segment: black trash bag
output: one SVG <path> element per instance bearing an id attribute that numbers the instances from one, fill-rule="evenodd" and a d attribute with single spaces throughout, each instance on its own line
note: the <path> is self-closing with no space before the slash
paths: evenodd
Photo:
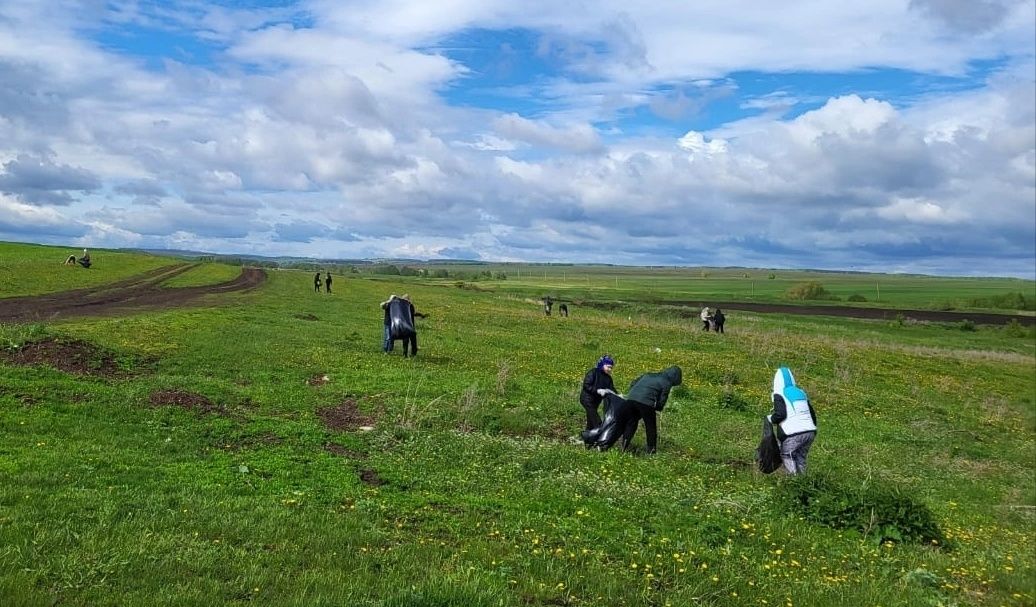
<path id="1" fill-rule="evenodd" d="M 394 340 L 409 337 L 416 334 L 412 304 L 405 300 L 396 298 L 388 303 L 389 329 L 390 339 Z"/>
<path id="2" fill-rule="evenodd" d="M 782 466 L 783 462 L 781 458 L 780 448 L 775 435 L 772 424 L 765 415 L 762 421 L 762 436 L 759 444 L 755 452 L 755 460 L 760 471 L 766 474 L 770 474 Z"/>
<path id="3" fill-rule="evenodd" d="M 604 449 L 611 447 L 623 433 L 627 417 L 622 413 L 627 409 L 634 406 L 618 395 L 613 393 L 607 393 L 603 399 L 604 415 L 601 425 L 596 428 L 582 432 L 582 437 L 587 447 L 598 447 Z"/>

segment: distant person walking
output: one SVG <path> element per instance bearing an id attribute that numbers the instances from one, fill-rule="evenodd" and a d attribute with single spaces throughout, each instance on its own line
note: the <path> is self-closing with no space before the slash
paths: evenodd
<path id="1" fill-rule="evenodd" d="M 321 273 L 317 272 L 314 277 L 314 291 L 320 293 L 322 286 L 322 282 Z"/>
<path id="2" fill-rule="evenodd" d="M 712 316 L 712 324 L 714 331 L 720 333 L 724 333 L 725 316 L 719 308 L 716 308 Z"/>
<path id="3" fill-rule="evenodd" d="M 790 369 L 781 366 L 774 375 L 772 399 L 773 403 L 773 411 L 768 417 L 780 446 L 780 455 L 787 472 L 792 475 L 805 473 L 807 456 L 817 432 L 817 421 L 815 411 L 803 390 L 797 386 Z"/>
<path id="4" fill-rule="evenodd" d="M 712 320 L 712 314 L 710 311 L 709 307 L 705 306 L 702 310 L 700 314 L 700 318 L 703 324 L 702 330 L 707 332 L 711 329 L 710 324 Z"/>
<path id="5" fill-rule="evenodd" d="M 330 294 L 332 291 L 332 277 L 329 271 L 328 273 L 327 271 L 325 281 L 326 293 Z"/>
<path id="6" fill-rule="evenodd" d="M 614 392 L 615 388 L 612 376 L 612 372 L 615 362 L 611 355 L 605 354 L 599 358 L 595 366 L 586 373 L 583 379 L 579 399 L 585 411 L 586 417 L 586 423 L 585 430 L 592 430 L 600 426 L 602 422 L 598 409 L 604 397 L 599 391 L 603 390 Z"/>

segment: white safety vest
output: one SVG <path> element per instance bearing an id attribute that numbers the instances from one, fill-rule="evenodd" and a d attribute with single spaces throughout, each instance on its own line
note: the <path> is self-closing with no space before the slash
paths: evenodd
<path id="1" fill-rule="evenodd" d="M 773 394 L 781 396 L 786 405 L 787 418 L 779 423 L 782 432 L 785 436 L 789 436 L 817 430 L 812 418 L 810 407 L 806 393 L 796 385 L 790 369 L 782 367 L 777 370 L 774 379 Z"/>

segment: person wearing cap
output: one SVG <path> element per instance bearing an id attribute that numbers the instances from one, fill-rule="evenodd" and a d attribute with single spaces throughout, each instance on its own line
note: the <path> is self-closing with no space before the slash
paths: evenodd
<path id="1" fill-rule="evenodd" d="M 806 458 L 817 433 L 817 420 L 815 412 L 806 394 L 796 383 L 791 371 L 786 367 L 777 368 L 774 378 L 772 398 L 773 402 L 773 411 L 768 417 L 780 446 L 780 455 L 787 472 L 792 475 L 800 474 L 806 472 Z"/>
<path id="2" fill-rule="evenodd" d="M 586 412 L 586 430 L 591 430 L 601 425 L 601 418 L 598 413 L 598 409 L 604 397 L 599 391 L 603 390 L 614 392 L 615 388 L 612 376 L 612 372 L 615 362 L 611 355 L 605 354 L 599 358 L 595 366 L 586 373 L 583 380 L 579 398 L 580 402 Z"/>
<path id="3" fill-rule="evenodd" d="M 599 392 L 607 400 L 606 415 L 600 427 L 582 433 L 584 443 L 589 447 L 596 447 L 602 451 L 609 449 L 622 436 L 622 449 L 627 452 L 640 421 L 644 421 L 646 436 L 646 452 L 651 454 L 657 451 L 657 413 L 664 409 L 672 388 L 682 383 L 682 369 L 678 366 L 673 366 L 656 373 L 645 373 L 633 381 L 626 397 L 603 390 Z"/>

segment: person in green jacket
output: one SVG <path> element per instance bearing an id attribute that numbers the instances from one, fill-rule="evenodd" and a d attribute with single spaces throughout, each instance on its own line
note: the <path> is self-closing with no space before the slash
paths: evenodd
<path id="1" fill-rule="evenodd" d="M 623 440 L 622 449 L 627 451 L 641 419 L 644 421 L 646 436 L 646 453 L 654 453 L 657 449 L 657 413 L 664 409 L 672 387 L 682 384 L 682 369 L 678 366 L 673 366 L 659 372 L 643 374 L 633 381 L 625 398 L 605 390 L 600 391 L 608 401 L 605 420 L 599 428 L 582 432 L 583 439 L 588 447 L 596 447 L 602 451 L 609 449 L 621 436 Z"/>

